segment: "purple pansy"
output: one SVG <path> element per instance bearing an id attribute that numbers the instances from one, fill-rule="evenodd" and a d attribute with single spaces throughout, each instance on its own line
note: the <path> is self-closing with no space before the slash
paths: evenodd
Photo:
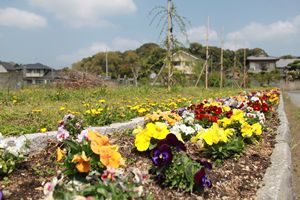
<path id="1" fill-rule="evenodd" d="M 4 191 L 0 190 L 0 200 L 3 200 L 4 198 L 3 192 Z"/>
<path id="2" fill-rule="evenodd" d="M 157 147 L 152 150 L 151 156 L 152 162 L 153 160 L 154 165 L 158 166 L 162 166 L 167 164 L 170 163 L 173 157 L 170 146 L 166 144 L 161 144 L 163 145 L 158 145 Z"/>
<path id="3" fill-rule="evenodd" d="M 174 112 L 172 113 L 177 112 L 177 114 L 181 116 L 183 112 L 187 110 L 186 108 L 181 108 L 179 109 L 171 111 Z"/>
<path id="4" fill-rule="evenodd" d="M 209 180 L 205 174 L 205 170 L 206 169 L 202 168 L 194 175 L 194 181 L 196 185 L 202 187 L 206 187 L 210 188 L 212 187 L 212 183 L 211 180 Z"/>
<path id="5" fill-rule="evenodd" d="M 168 144 L 167 145 L 176 147 L 178 151 L 179 150 L 180 152 L 180 150 L 185 151 L 186 149 L 186 148 L 183 142 L 179 141 L 177 137 L 175 136 L 177 135 L 172 134 L 168 134 L 166 138 L 160 141 L 159 140 L 158 146 L 160 146 L 164 144 Z"/>
<path id="6" fill-rule="evenodd" d="M 209 172 L 212 168 L 212 164 L 209 162 L 205 160 L 200 160 L 199 162 L 203 167 L 204 165 L 204 168 L 209 170 Z"/>

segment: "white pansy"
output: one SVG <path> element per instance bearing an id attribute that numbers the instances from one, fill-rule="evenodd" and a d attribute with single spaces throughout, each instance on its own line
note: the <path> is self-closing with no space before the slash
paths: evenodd
<path id="1" fill-rule="evenodd" d="M 204 129 L 201 125 L 197 124 L 195 124 L 194 128 L 196 132 L 199 132 L 204 130 Z"/>
<path id="2" fill-rule="evenodd" d="M 83 139 L 87 139 L 88 135 L 88 131 L 90 130 L 87 129 L 82 131 L 81 132 L 77 137 L 77 141 L 79 142 L 82 142 Z"/>
<path id="3" fill-rule="evenodd" d="M 194 116 L 195 117 L 193 112 L 189 111 L 188 112 L 187 110 L 182 113 L 183 122 L 187 124 L 193 124 L 194 120 Z"/>
<path id="4" fill-rule="evenodd" d="M 251 100 L 252 102 L 259 101 L 259 98 L 256 96 L 252 97 Z"/>
<path id="5" fill-rule="evenodd" d="M 68 138 L 69 136 L 69 132 L 62 127 L 59 127 L 58 130 L 56 137 L 59 142 L 60 140 L 60 142 Z"/>
<path id="6" fill-rule="evenodd" d="M 246 113 L 246 116 L 249 118 L 254 118 L 258 117 L 256 114 L 252 113 Z"/>
<path id="7" fill-rule="evenodd" d="M 194 134 L 196 132 L 194 128 L 190 126 L 188 126 L 184 124 L 175 124 L 170 130 L 170 132 L 176 135 L 183 133 L 183 134 L 188 135 Z"/>
<path id="8" fill-rule="evenodd" d="M 186 135 L 190 135 L 194 133 L 195 133 L 195 131 L 191 126 L 187 126 L 183 124 L 180 126 L 180 128 L 182 133 L 184 133 Z"/>
<path id="9" fill-rule="evenodd" d="M 180 128 L 180 124 L 176 123 L 170 130 L 171 133 L 176 134 L 174 135 L 180 134 L 180 130 L 181 132 Z"/>

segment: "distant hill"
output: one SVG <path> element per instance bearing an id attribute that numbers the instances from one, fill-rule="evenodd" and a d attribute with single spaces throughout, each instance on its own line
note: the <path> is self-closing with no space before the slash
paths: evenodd
<path id="1" fill-rule="evenodd" d="M 115 78 L 119 75 L 123 76 L 126 75 L 132 77 L 131 67 L 137 65 L 142 66 L 143 74 L 142 76 L 148 76 L 152 71 L 157 73 L 162 66 L 166 51 L 158 45 L 154 43 L 147 43 L 134 50 L 129 50 L 124 52 L 114 51 L 108 52 L 108 66 L 110 75 Z M 97 74 L 105 74 L 106 58 L 106 52 L 100 52 L 90 57 L 85 58 L 78 62 L 73 64 L 72 68 L 77 70 L 84 71 Z M 219 47 L 211 46 L 209 48 L 210 56 L 209 63 L 213 66 L 213 70 L 218 70 L 220 65 L 220 58 L 221 50 Z M 193 43 L 187 48 L 181 48 L 181 49 L 194 55 L 200 58 L 205 59 L 206 55 L 205 54 L 206 50 L 204 46 L 198 43 Z M 224 50 L 224 70 L 226 70 L 233 66 L 235 52 L 231 50 Z M 240 49 L 236 51 L 237 61 L 237 67 L 242 68 L 244 60 L 244 49 Z M 263 49 L 259 48 L 255 48 L 253 49 L 247 49 L 247 57 L 261 53 L 266 53 Z"/>

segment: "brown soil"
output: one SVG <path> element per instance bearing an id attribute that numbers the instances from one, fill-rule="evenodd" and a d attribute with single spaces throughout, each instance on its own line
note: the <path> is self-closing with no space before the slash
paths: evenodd
<path id="1" fill-rule="evenodd" d="M 33 155 L 29 155 L 26 161 L 22 162 L 14 172 L 8 176 L 8 181 L 0 181 L 0 188 L 10 192 L 9 198 L 7 195 L 5 199 L 16 200 L 22 199 L 27 200 L 31 199 L 34 200 L 41 199 L 43 196 L 43 184 L 45 180 L 50 180 L 56 175 L 56 171 L 58 171 L 58 168 L 55 162 L 55 155 L 54 153 L 57 146 L 56 142 L 50 141 L 49 140 L 47 148 L 43 151 L 37 154 Z"/>
<path id="2" fill-rule="evenodd" d="M 294 190 L 296 194 L 296 199 L 300 199 L 300 168 L 299 170 L 300 164 L 300 133 L 299 135 L 300 129 L 300 122 L 299 124 L 300 118 L 300 108 L 297 108 L 286 95 L 285 98 L 285 110 L 288 118 L 289 124 L 289 126 L 291 130 L 292 141 L 290 142 L 292 143 L 291 147 L 292 153 L 293 173 L 293 180 Z"/>
<path id="3" fill-rule="evenodd" d="M 266 169 L 270 164 L 270 158 L 275 142 L 276 127 L 278 126 L 278 119 L 277 114 L 274 114 L 267 123 L 265 127 L 272 127 L 265 130 L 259 143 L 248 145 L 245 152 L 237 158 L 225 160 L 220 166 L 214 166 L 208 177 L 213 181 L 213 187 L 210 189 L 205 189 L 202 194 L 191 194 L 176 190 L 166 188 L 162 188 L 156 183 L 152 181 L 146 185 L 146 189 L 152 193 L 155 199 L 255 199 L 256 192 L 259 187 Z M 57 144 L 50 142 L 46 150 L 36 155 L 30 156 L 27 161 L 22 164 L 14 173 L 9 176 L 10 183 L 6 184 L 5 188 L 11 192 L 9 199 L 39 199 L 43 197 L 43 190 L 42 183 L 46 180 L 51 180 L 55 175 L 58 168 L 55 164 L 55 151 Z M 146 153 L 142 154 L 133 149 L 134 142 L 134 138 L 128 134 L 116 134 L 110 137 L 112 143 L 117 143 L 120 147 L 120 151 L 127 160 L 126 162 L 128 167 L 132 166 L 137 167 L 143 170 L 148 170 L 152 164 Z M 3 185 L 3 180 L 0 184 Z"/>

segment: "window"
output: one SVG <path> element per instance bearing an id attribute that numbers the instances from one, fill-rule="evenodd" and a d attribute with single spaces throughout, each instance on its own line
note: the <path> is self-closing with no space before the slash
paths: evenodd
<path id="1" fill-rule="evenodd" d="M 267 64 L 268 63 L 264 62 L 260 64 L 262 65 L 260 66 L 262 71 L 267 71 Z"/>

